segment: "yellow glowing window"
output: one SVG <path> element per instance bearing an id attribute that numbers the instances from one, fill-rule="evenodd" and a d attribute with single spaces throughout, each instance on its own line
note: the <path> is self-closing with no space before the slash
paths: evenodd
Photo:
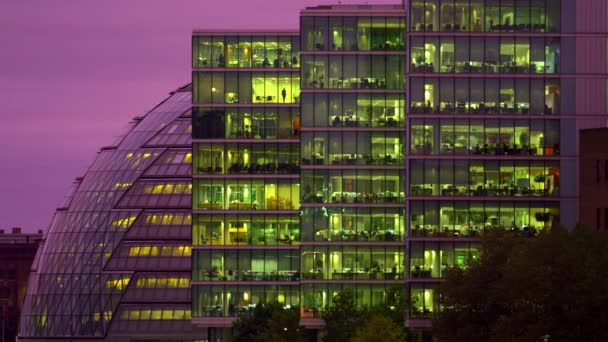
<path id="1" fill-rule="evenodd" d="M 154 186 L 148 185 L 146 185 L 143 190 L 143 193 L 146 194 L 151 194 L 153 192 Z"/>
<path id="2" fill-rule="evenodd" d="M 106 321 L 110 321 L 112 319 L 113 313 L 112 311 L 105 311 L 103 314 L 105 322 Z"/>
<path id="3" fill-rule="evenodd" d="M 140 278 L 138 279 L 137 279 L 136 283 L 136 287 L 139 288 L 143 288 L 147 286 L 145 286 L 146 280 L 145 278 Z"/>
<path id="4" fill-rule="evenodd" d="M 184 216 L 182 215 L 175 215 L 173 220 L 172 221 L 173 224 L 176 225 L 181 225 L 183 221 Z"/>
<path id="5" fill-rule="evenodd" d="M 160 224 L 165 225 L 170 225 L 173 219 L 173 215 L 169 215 L 169 214 L 167 215 L 163 215 L 162 223 Z"/>
<path id="6" fill-rule="evenodd" d="M 137 310 L 132 310 L 130 311 L 129 312 L 129 320 L 139 320 L 140 314 L 141 313 Z"/>
<path id="7" fill-rule="evenodd" d="M 140 320 L 150 320 L 151 318 L 151 310 L 147 309 L 148 310 L 144 309 L 145 310 L 141 310 Z"/>
<path id="8" fill-rule="evenodd" d="M 140 256 L 148 256 L 150 255 L 150 251 L 151 247 L 149 246 L 144 246 L 140 247 Z"/>
<path id="9" fill-rule="evenodd" d="M 179 185 L 170 184 L 166 184 L 164 189 L 163 194 L 172 194 L 174 192 L 174 188 L 178 187 Z"/>
<path id="10" fill-rule="evenodd" d="M 155 194 L 161 194 L 163 190 L 163 186 L 164 187 L 161 183 L 160 185 L 155 185 L 153 188 L 153 189 L 152 193 Z"/>
<path id="11" fill-rule="evenodd" d="M 146 159 L 144 158 L 149 158 L 151 155 L 151 153 L 144 153 L 143 158 Z"/>
<path id="12" fill-rule="evenodd" d="M 151 314 L 150 319 L 153 320 L 161 320 L 162 310 L 151 310 Z"/>
<path id="13" fill-rule="evenodd" d="M 157 281 L 157 288 L 167 288 L 167 278 L 158 278 Z"/>
<path id="14" fill-rule="evenodd" d="M 133 157 L 133 153 L 127 153 L 126 158 L 129 159 Z"/>
<path id="15" fill-rule="evenodd" d="M 191 310 L 185 310 L 185 318 L 186 320 L 190 320 L 192 319 Z"/>
<path id="16" fill-rule="evenodd" d="M 101 314 L 99 313 L 93 313 L 93 315 L 92 320 L 97 322 L 98 321 L 100 320 Z"/>
<path id="17" fill-rule="evenodd" d="M 192 223 L 192 219 L 191 215 L 186 215 L 185 217 L 184 224 L 189 225 L 193 224 Z"/>
<path id="18" fill-rule="evenodd" d="M 158 215 L 148 215 L 146 218 L 146 224 L 157 224 L 158 220 Z"/>
<path id="19" fill-rule="evenodd" d="M 157 286 L 157 278 L 147 278 L 146 285 L 147 288 L 156 288 Z"/>
<path id="20" fill-rule="evenodd" d="M 116 288 L 116 289 L 121 291 L 125 289 L 128 285 L 130 281 L 130 277 L 123 277 L 123 278 L 107 280 L 105 284 L 106 288 Z"/>
<path id="21" fill-rule="evenodd" d="M 167 278 L 167 287 L 172 288 L 177 288 L 178 280 L 178 278 Z"/>
<path id="22" fill-rule="evenodd" d="M 190 287 L 190 279 L 188 278 L 179 278 L 179 287 L 182 288 L 186 288 Z"/>
<path id="23" fill-rule="evenodd" d="M 173 310 L 163 310 L 162 313 L 161 319 L 164 320 L 172 320 L 173 318 Z"/>
<path id="24" fill-rule="evenodd" d="M 140 252 L 141 248 L 139 247 L 130 247 L 129 252 L 129 256 L 138 256 Z"/>
<path id="25" fill-rule="evenodd" d="M 183 163 L 191 163 L 192 161 L 192 153 L 186 153 L 186 154 L 184 158 Z"/>
<path id="26" fill-rule="evenodd" d="M 126 218 L 113 221 L 112 224 L 114 227 L 121 228 L 127 228 L 131 226 L 136 219 L 136 216 L 131 216 L 133 217 L 128 217 Z"/>
<path id="27" fill-rule="evenodd" d="M 183 193 L 186 186 L 184 185 L 186 184 L 176 184 L 175 189 L 175 193 Z"/>
<path id="28" fill-rule="evenodd" d="M 157 246 L 151 246 L 150 251 L 150 255 L 153 256 L 157 256 L 159 254 L 159 250 Z"/>
<path id="29" fill-rule="evenodd" d="M 173 320 L 183 320 L 185 316 L 185 310 L 174 310 L 173 316 Z"/>

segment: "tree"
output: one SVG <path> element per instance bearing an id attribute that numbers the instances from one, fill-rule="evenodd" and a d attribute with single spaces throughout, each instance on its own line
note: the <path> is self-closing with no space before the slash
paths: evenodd
<path id="1" fill-rule="evenodd" d="M 608 235 L 594 233 L 578 227 L 571 231 L 556 226 L 532 239 L 520 234 L 500 230 L 491 230 L 481 238 L 481 257 L 467 269 L 453 269 L 446 272 L 445 280 L 440 287 L 440 303 L 443 309 L 433 318 L 433 334 L 441 341 L 574 341 L 608 341 L 608 300 L 606 271 L 608 267 Z"/>
<path id="2" fill-rule="evenodd" d="M 322 315 L 326 323 L 326 332 L 327 334 L 325 338 L 327 342 L 334 342 L 349 341 L 355 334 L 357 330 L 364 325 L 367 315 L 367 310 L 356 305 L 354 291 L 347 289 L 334 296 L 331 304 Z"/>
<path id="3" fill-rule="evenodd" d="M 284 308 L 283 304 L 275 303 L 270 304 L 258 304 L 249 315 L 241 316 L 233 325 L 235 332 L 234 341 L 250 342 L 251 341 L 271 341 L 296 342 L 305 341 L 307 336 L 306 332 L 299 325 L 299 312 L 298 308 Z"/>
<path id="4" fill-rule="evenodd" d="M 406 299 L 404 295 L 404 287 L 401 285 L 395 285 L 390 287 L 386 288 L 386 303 L 379 304 L 371 308 L 370 316 L 377 315 L 386 317 L 392 320 L 392 322 L 402 327 L 405 320 L 406 303 Z"/>
<path id="5" fill-rule="evenodd" d="M 363 326 L 351 340 L 351 342 L 400 342 L 405 340 L 405 337 L 403 329 L 403 320 L 400 324 L 396 324 L 390 317 L 380 314 L 374 313 L 376 314 L 371 314 L 365 325 Z"/>

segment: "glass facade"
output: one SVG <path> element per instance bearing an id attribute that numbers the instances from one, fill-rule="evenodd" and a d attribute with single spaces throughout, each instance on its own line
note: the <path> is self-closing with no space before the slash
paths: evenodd
<path id="1" fill-rule="evenodd" d="M 63 208 L 56 213 L 48 229 L 45 243 L 38 249 L 37 266 L 31 274 L 20 325 L 20 339 L 95 340 L 113 340 L 116 335 L 131 336 L 141 331 L 156 333 L 166 336 L 184 336 L 185 326 L 190 325 L 191 307 L 182 303 L 190 297 L 191 244 L 192 158 L 190 124 L 191 88 L 187 86 L 179 89 L 143 117 L 138 117 L 129 126 L 129 130 L 110 146 L 102 149 L 83 177 L 77 179 L 73 193 L 63 204 Z"/>
<path id="2" fill-rule="evenodd" d="M 466 267 L 479 256 L 477 239 L 488 227 L 520 232 L 532 236 L 560 221 L 563 201 L 569 194 L 561 189 L 573 186 L 561 173 L 568 172 L 570 165 L 563 160 L 564 120 L 559 118 L 567 111 L 562 95 L 569 82 L 561 78 L 564 44 L 568 39 L 561 36 L 561 1 L 529 0 L 414 0 L 409 2 L 408 63 L 409 98 L 407 162 L 408 178 L 408 285 L 410 300 L 407 319 L 413 321 L 430 319 L 432 313 L 438 311 L 438 282 L 447 268 Z"/>
<path id="3" fill-rule="evenodd" d="M 300 256 L 299 245 L 301 241 L 298 211 L 300 207 L 300 87 L 300 36 L 296 33 L 259 32 L 250 36 L 210 34 L 201 32 L 193 35 L 193 137 L 192 246 L 192 321 L 208 320 L 200 328 L 207 329 L 209 337 L 223 334 L 220 328 L 240 315 L 245 315 L 258 304 L 277 302 L 289 307 L 299 305 Z M 271 69 L 263 72 L 260 68 Z"/>
<path id="4" fill-rule="evenodd" d="M 410 32 L 501 32 L 532 33 L 561 32 L 561 0 L 467 0 L 463 1 L 445 0 L 414 0 L 410 2 L 409 14 L 410 16 Z"/>
<path id="5" fill-rule="evenodd" d="M 300 250 L 301 272 L 301 319 L 318 319 L 339 290 L 352 289 L 356 294 L 358 305 L 373 305 L 385 303 L 391 291 L 403 291 L 407 265 L 405 216 L 406 196 L 405 148 L 406 144 L 405 125 L 406 92 L 405 72 L 406 52 L 404 36 L 405 15 L 402 9 L 388 6 L 385 12 L 372 15 L 367 11 L 363 16 L 338 13 L 334 15 L 303 13 L 301 18 L 302 54 L 302 74 L 301 193 L 301 245 Z"/>
<path id="6" fill-rule="evenodd" d="M 195 34 L 192 40 L 193 68 L 296 68 L 300 66 L 299 59 L 300 39 L 299 35 L 265 35 L 245 36 L 237 35 L 225 36 L 221 35 L 209 36 Z"/>

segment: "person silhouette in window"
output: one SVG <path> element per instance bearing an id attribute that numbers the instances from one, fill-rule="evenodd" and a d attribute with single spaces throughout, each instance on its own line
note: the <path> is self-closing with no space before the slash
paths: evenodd
<path id="1" fill-rule="evenodd" d="M 286 88 L 283 88 L 281 92 L 283 101 L 284 103 L 286 100 L 287 93 Z"/>

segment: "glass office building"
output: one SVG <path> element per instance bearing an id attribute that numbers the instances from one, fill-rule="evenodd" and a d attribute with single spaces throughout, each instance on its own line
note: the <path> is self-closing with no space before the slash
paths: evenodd
<path id="1" fill-rule="evenodd" d="M 533 235 L 559 221 L 571 228 L 576 223 L 577 179 L 577 130 L 589 126 L 606 126 L 606 55 L 597 55 L 591 44 L 606 47 L 606 4 L 602 16 L 585 12 L 592 8 L 571 1 L 519 0 L 486 0 L 456 1 L 412 0 L 408 5 L 408 137 L 408 249 L 409 275 L 406 282 L 410 299 L 406 325 L 412 328 L 429 328 L 431 314 L 437 310 L 437 286 L 446 267 L 464 267 L 480 255 L 475 240 L 489 227 L 517 230 Z"/>
<path id="2" fill-rule="evenodd" d="M 406 263 L 405 242 L 405 182 L 406 176 L 404 159 L 405 133 L 405 10 L 400 6 L 377 6 L 366 8 L 345 6 L 309 8 L 301 12 L 302 96 L 301 176 L 302 190 L 301 219 L 302 245 L 300 250 L 301 266 L 301 323 L 307 326 L 322 325 L 320 315 L 338 291 L 352 289 L 359 305 L 376 305 L 386 303 L 389 290 L 403 291 Z"/>
<path id="3" fill-rule="evenodd" d="M 277 302 L 290 306 L 299 306 L 300 256 L 300 129 L 300 37 L 297 31 L 271 32 L 266 31 L 244 32 L 195 31 L 193 37 L 193 213 L 192 240 L 193 245 L 192 294 L 193 324 L 208 328 L 209 340 L 227 338 L 225 327 L 230 327 L 235 317 L 246 313 L 260 303 Z"/>
<path id="4" fill-rule="evenodd" d="M 22 338 L 95 338 L 113 340 L 230 340 L 232 322 L 260 303 L 276 302 L 300 308 L 301 324 L 311 329 L 323 326 L 322 313 L 337 292 L 352 288 L 360 305 L 384 304 L 396 290 L 410 299 L 404 324 L 413 330 L 428 331 L 432 313 L 437 311 L 437 287 L 447 267 L 466 267 L 479 256 L 478 238 L 489 227 L 523 231 L 531 236 L 559 221 L 570 228 L 578 221 L 578 130 L 605 126 L 608 103 L 608 6 L 604 0 L 575 1 L 571 0 L 413 0 L 397 5 L 341 5 L 306 8 L 300 13 L 299 31 L 194 31 L 192 42 L 192 86 L 181 89 L 145 116 L 134 120 L 126 136 L 103 150 L 57 213 L 34 267 L 20 330 Z"/>

